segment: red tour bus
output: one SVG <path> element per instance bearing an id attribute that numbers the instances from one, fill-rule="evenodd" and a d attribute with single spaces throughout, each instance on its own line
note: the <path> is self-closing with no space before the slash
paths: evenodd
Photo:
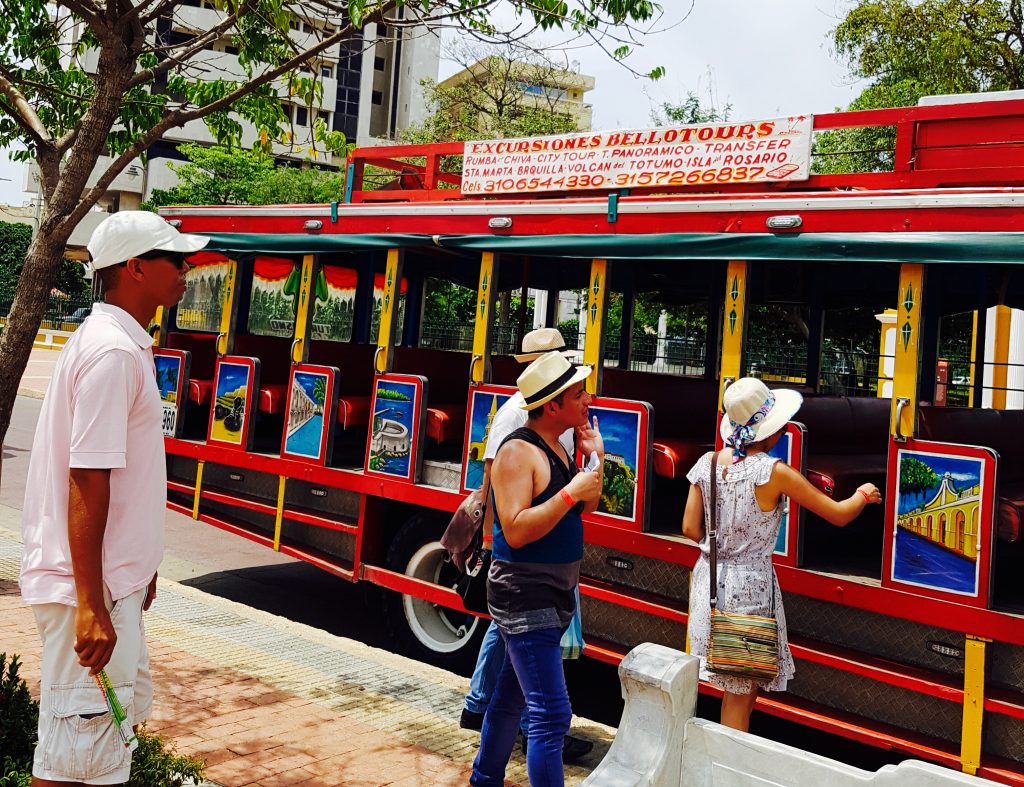
<path id="1" fill-rule="evenodd" d="M 386 588 L 384 614 L 400 650 L 419 658 L 447 665 L 474 660 L 485 625 L 462 608 L 438 537 L 467 491 L 479 485 L 490 417 L 511 392 L 520 368 L 511 356 L 530 327 L 555 324 L 595 370 L 588 382 L 608 445 L 602 506 L 587 519 L 581 590 L 587 656 L 613 663 L 643 640 L 685 649 L 690 573 L 698 548 L 680 535 L 687 470 L 714 443 L 722 390 L 743 374 L 803 391 L 806 400 L 779 454 L 827 493 L 843 498 L 868 479 L 882 488 L 885 502 L 839 530 L 790 504 L 775 555 L 798 672 L 787 693 L 760 696 L 757 708 L 784 719 L 1013 784 L 1024 784 L 1024 543 L 1024 462 L 1013 457 L 1024 441 L 1019 312 L 1024 298 L 1024 98 L 789 118 L 759 122 L 458 144 L 357 149 L 350 158 L 345 199 L 326 205 L 167 208 L 161 214 L 180 229 L 213 237 L 190 273 L 191 286 L 180 306 L 160 315 L 158 377 L 164 399 L 170 508 L 316 565 L 342 579 Z M 814 135 L 865 126 L 886 127 L 896 140 L 886 171 L 814 175 Z"/>

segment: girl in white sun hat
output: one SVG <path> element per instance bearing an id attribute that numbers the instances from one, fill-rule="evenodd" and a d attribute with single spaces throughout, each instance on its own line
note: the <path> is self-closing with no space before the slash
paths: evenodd
<path id="1" fill-rule="evenodd" d="M 686 476 L 691 484 L 683 518 L 683 534 L 698 543 L 701 551 L 691 581 L 689 629 L 691 653 L 701 659 L 700 678 L 724 690 L 721 723 L 746 732 L 759 687 L 768 691 L 783 691 L 794 674 L 794 664 L 788 643 L 782 597 L 771 561 L 780 525 L 784 495 L 838 527 L 847 525 L 869 504 L 882 502 L 879 490 L 872 483 L 864 484 L 847 500 L 835 501 L 815 489 L 801 474 L 769 454 L 784 434 L 786 425 L 802 405 L 802 394 L 786 389 L 769 390 L 759 379 L 741 378 L 726 389 L 723 399 L 725 412 L 720 429 L 726 449 L 703 455 Z M 747 678 L 709 672 L 706 658 L 710 633 L 710 579 L 709 544 L 706 533 L 709 493 L 712 482 L 717 482 L 717 607 L 726 612 L 769 616 L 774 608 L 779 634 L 779 675 L 764 685 Z"/>

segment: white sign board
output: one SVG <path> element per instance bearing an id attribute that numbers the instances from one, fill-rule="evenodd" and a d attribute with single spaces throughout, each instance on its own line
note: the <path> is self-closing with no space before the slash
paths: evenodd
<path id="1" fill-rule="evenodd" d="M 797 116 L 763 121 L 666 127 L 646 130 L 591 132 L 542 137 L 465 142 L 461 190 L 468 195 L 609 189 L 705 186 L 772 181 L 796 181 L 808 179 L 813 117 Z"/>

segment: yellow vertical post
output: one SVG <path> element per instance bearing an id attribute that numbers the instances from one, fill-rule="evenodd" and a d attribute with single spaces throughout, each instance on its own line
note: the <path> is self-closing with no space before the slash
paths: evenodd
<path id="1" fill-rule="evenodd" d="M 720 392 L 719 395 L 719 409 L 722 405 L 722 397 L 728 384 L 739 378 L 742 372 L 742 356 L 747 310 L 747 278 L 748 266 L 746 261 L 732 260 L 728 262 L 723 322 Z"/>
<path id="2" fill-rule="evenodd" d="M 912 437 L 915 431 L 920 351 L 920 321 L 923 299 L 924 265 L 917 263 L 905 263 L 901 266 L 897 314 L 893 389 L 890 432 L 893 436 Z M 901 415 L 897 423 L 897 414 Z"/>
<path id="3" fill-rule="evenodd" d="M 969 635 L 965 639 L 964 694 L 961 748 L 961 764 L 963 772 L 974 775 L 980 766 L 985 690 L 985 670 L 986 644 L 989 640 Z"/>
<path id="4" fill-rule="evenodd" d="M 388 249 L 381 305 L 381 311 L 374 365 L 375 372 L 381 374 L 388 372 L 392 368 L 394 319 L 397 312 L 398 296 L 400 289 L 404 254 L 399 248 Z"/>
<path id="5" fill-rule="evenodd" d="M 234 260 L 228 260 L 228 264 L 222 291 L 221 315 L 217 343 L 217 353 L 221 356 L 228 354 L 231 348 L 231 336 L 233 328 L 234 317 L 236 313 L 235 302 L 237 295 L 236 289 L 237 271 L 238 263 Z"/>
<path id="6" fill-rule="evenodd" d="M 495 298 L 499 261 L 498 256 L 492 252 L 482 252 L 480 274 L 475 315 L 473 347 L 473 356 L 471 364 L 470 377 L 472 384 L 485 383 L 488 379 L 491 330 L 491 318 Z"/>
<path id="7" fill-rule="evenodd" d="M 992 326 L 994 340 L 993 344 L 991 386 L 991 408 L 1001 410 L 1006 409 L 1011 325 L 1012 321 L 1012 308 L 1002 305 L 993 306 L 990 313 L 992 317 L 987 323 Z"/>
<path id="8" fill-rule="evenodd" d="M 583 362 L 594 369 L 586 382 L 586 389 L 591 395 L 599 394 L 603 367 L 604 321 L 608 299 L 607 277 L 609 272 L 609 262 L 604 259 L 593 259 L 589 283 Z"/>
<path id="9" fill-rule="evenodd" d="M 154 341 L 154 346 L 160 347 L 163 329 L 165 310 L 162 305 L 157 307 L 155 314 L 150 324 L 155 325 L 155 329 L 152 333 Z"/>
<path id="10" fill-rule="evenodd" d="M 202 479 L 205 461 L 200 459 L 197 464 L 192 515 L 193 520 L 198 520 L 200 504 Z"/>
<path id="11" fill-rule="evenodd" d="M 278 552 L 280 551 L 283 517 L 283 512 L 285 500 L 286 483 L 287 479 L 283 475 L 279 477 L 279 486 L 277 500 L 275 519 L 274 536 L 273 549 Z"/>
<path id="12" fill-rule="evenodd" d="M 894 356 L 897 331 L 897 309 L 886 309 L 880 314 L 875 315 L 877 320 L 881 323 L 876 398 L 891 398 L 893 394 L 892 382 L 894 375 L 895 360 Z"/>
<path id="13" fill-rule="evenodd" d="M 968 402 L 968 408 L 974 408 L 974 395 L 975 375 L 978 371 L 977 366 L 977 343 L 978 321 L 978 312 L 976 309 L 972 314 L 971 349 L 970 356 Z"/>
<path id="14" fill-rule="evenodd" d="M 303 363 L 307 356 L 307 340 L 309 333 L 309 329 L 313 316 L 312 312 L 315 302 L 315 278 L 317 274 L 315 263 L 316 259 L 313 254 L 303 255 L 298 296 L 299 300 L 297 309 L 294 336 L 294 340 L 291 351 L 291 359 L 294 364 Z"/>

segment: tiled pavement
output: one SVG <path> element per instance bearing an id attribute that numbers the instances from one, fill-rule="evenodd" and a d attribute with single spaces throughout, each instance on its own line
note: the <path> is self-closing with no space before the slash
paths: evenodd
<path id="1" fill-rule="evenodd" d="M 208 778 L 226 787 L 300 785 L 349 785 L 359 787 L 466 784 L 479 734 L 459 729 L 457 722 L 468 681 L 456 675 L 161 579 L 155 604 L 146 619 L 157 697 L 149 729 L 172 738 L 180 751 L 206 759 Z M 20 546 L 16 533 L 0 526 L 0 651 L 22 655 L 24 676 L 35 691 L 38 682 L 39 648 L 31 612 L 21 603 L 16 584 Z M 606 752 L 613 730 L 576 718 L 573 730 L 598 743 L 584 766 L 567 766 L 567 784 L 578 784 Z M 517 748 L 507 773 L 511 783 L 527 783 L 523 759 Z"/>

